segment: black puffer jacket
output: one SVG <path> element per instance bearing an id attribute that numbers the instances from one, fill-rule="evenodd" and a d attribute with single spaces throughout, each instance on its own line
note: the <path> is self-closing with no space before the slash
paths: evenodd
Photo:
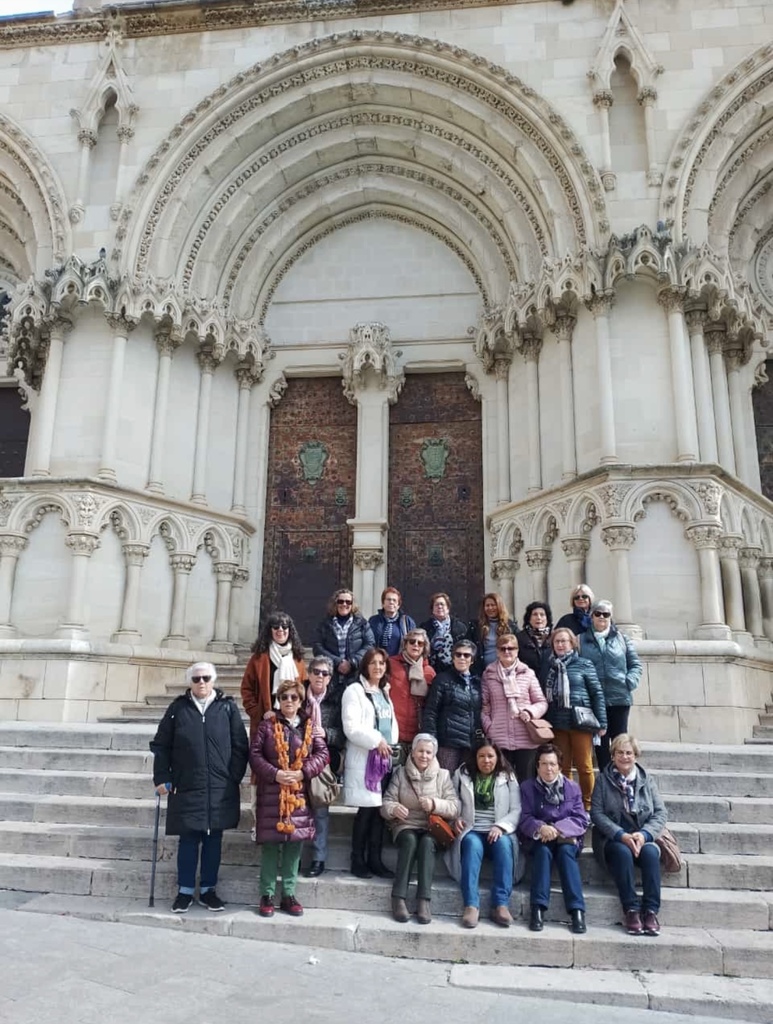
<path id="1" fill-rule="evenodd" d="M 166 819 L 166 835 L 177 835 L 234 828 L 238 825 L 240 814 L 240 785 L 246 770 L 248 755 L 247 734 L 235 701 L 220 690 L 215 690 L 216 697 L 202 716 L 189 690 L 170 704 L 150 745 L 154 758 L 154 785 L 171 783 Z"/>
<path id="2" fill-rule="evenodd" d="M 330 617 L 325 618 L 318 626 L 313 648 L 314 656 L 328 656 L 333 662 L 336 678 L 331 682 L 347 684 L 357 678 L 361 659 L 367 651 L 375 646 L 373 632 L 367 620 L 361 614 L 353 614 L 353 620 L 346 636 L 345 659 L 340 656 L 337 636 Z M 339 676 L 338 666 L 342 660 L 348 660 L 353 668 L 349 676 Z"/>
<path id="3" fill-rule="evenodd" d="M 435 736 L 440 746 L 466 749 L 476 745 L 476 733 L 483 739 L 481 721 L 481 682 L 478 676 L 472 675 L 468 684 L 454 668 L 439 673 L 431 684 L 422 713 L 422 730 Z"/>
<path id="4" fill-rule="evenodd" d="M 525 629 L 516 633 L 519 646 L 518 659 L 533 670 L 544 692 L 548 674 L 550 669 L 550 662 L 552 655 L 549 642 L 539 648 L 532 638 Z"/>

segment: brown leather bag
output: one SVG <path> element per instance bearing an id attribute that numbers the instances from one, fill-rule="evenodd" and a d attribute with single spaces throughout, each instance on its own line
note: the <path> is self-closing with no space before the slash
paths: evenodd
<path id="1" fill-rule="evenodd" d="M 662 873 L 678 873 L 681 869 L 683 863 L 681 853 L 676 839 L 668 828 L 664 827 L 662 831 L 655 841 L 660 850 L 660 864 Z"/>
<path id="2" fill-rule="evenodd" d="M 531 741 L 538 745 L 548 743 L 554 740 L 554 732 L 550 723 L 544 719 L 535 719 L 533 718 L 525 723 L 527 732 Z"/>
<path id="3" fill-rule="evenodd" d="M 447 849 L 452 845 L 456 837 L 454 832 L 449 822 L 437 814 L 433 813 L 429 815 L 429 825 L 428 830 L 430 835 L 439 849 Z"/>

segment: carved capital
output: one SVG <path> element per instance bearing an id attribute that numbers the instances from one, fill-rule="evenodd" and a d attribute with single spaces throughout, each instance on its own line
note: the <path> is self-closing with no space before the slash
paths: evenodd
<path id="1" fill-rule="evenodd" d="M 263 372 L 254 364 L 239 364 L 234 371 L 240 389 L 249 390 L 260 381 Z"/>
<path id="2" fill-rule="evenodd" d="M 357 568 L 361 570 L 369 570 L 373 571 L 383 564 L 384 560 L 383 552 L 379 549 L 374 549 L 368 550 L 363 549 L 354 551 L 354 563 Z"/>
<path id="3" fill-rule="evenodd" d="M 90 150 L 96 147 L 98 141 L 96 132 L 89 129 L 81 129 L 78 133 L 77 137 L 81 146 Z"/>
<path id="4" fill-rule="evenodd" d="M 491 575 L 492 579 L 497 581 L 502 580 L 512 580 L 520 567 L 520 562 L 516 559 L 497 559 L 492 562 Z"/>
<path id="5" fill-rule="evenodd" d="M 16 534 L 5 534 L 0 536 L 0 557 L 7 557 L 18 558 L 27 545 L 28 541 L 27 537 Z"/>
<path id="6" fill-rule="evenodd" d="M 172 356 L 181 343 L 181 339 L 178 333 L 174 331 L 171 327 L 159 327 L 155 333 L 155 340 L 157 349 L 160 355 L 165 356 Z"/>
<path id="7" fill-rule="evenodd" d="M 659 290 L 657 298 L 660 305 L 661 304 L 668 314 L 675 312 L 683 312 L 685 297 L 684 289 L 671 287 L 666 287 Z"/>
<path id="8" fill-rule="evenodd" d="M 760 562 L 762 554 L 762 549 L 758 547 L 750 546 L 739 548 L 739 564 L 742 569 L 751 569 L 756 570 Z"/>
<path id="9" fill-rule="evenodd" d="M 123 312 L 107 312 L 105 315 L 107 322 L 114 332 L 118 334 L 127 335 L 134 330 L 138 322 L 137 318 L 129 316 Z"/>
<path id="10" fill-rule="evenodd" d="M 233 578 L 233 586 L 236 588 L 242 587 L 249 579 L 250 574 L 248 569 L 245 567 L 236 567 Z"/>
<path id="11" fill-rule="evenodd" d="M 688 331 L 691 336 L 695 334 L 702 333 L 707 317 L 706 311 L 701 309 L 694 308 L 685 310 L 685 319 L 688 327 Z"/>
<path id="12" fill-rule="evenodd" d="M 561 540 L 561 545 L 567 560 L 572 561 L 584 560 L 586 558 L 590 548 L 590 539 L 579 537 L 568 537 Z"/>
<path id="13" fill-rule="evenodd" d="M 100 545 L 100 541 L 98 536 L 90 533 L 77 532 L 75 533 L 69 533 L 65 538 L 65 545 L 72 551 L 73 555 L 90 557 L 93 553 Z"/>
<path id="14" fill-rule="evenodd" d="M 218 582 L 225 581 L 233 581 L 235 575 L 238 567 L 234 562 L 219 561 L 213 563 L 213 570 Z"/>
<path id="15" fill-rule="evenodd" d="M 124 555 L 125 562 L 127 566 L 142 566 L 148 556 L 150 549 L 149 544 L 131 542 L 122 544 L 122 551 Z"/>
<path id="16" fill-rule="evenodd" d="M 135 131 L 133 127 L 125 125 L 117 127 L 116 133 L 117 137 L 122 144 L 128 144 L 135 135 Z"/>
<path id="17" fill-rule="evenodd" d="M 530 570 L 535 571 L 547 570 L 549 566 L 552 556 L 552 552 L 548 549 L 539 548 L 527 550 L 525 554 L 527 564 Z"/>
<path id="18" fill-rule="evenodd" d="M 594 317 L 603 317 L 608 316 L 614 303 L 614 295 L 610 294 L 598 294 L 585 301 L 586 306 Z"/>
<path id="19" fill-rule="evenodd" d="M 195 556 L 190 554 L 172 554 L 170 557 L 170 566 L 175 573 L 188 575 L 192 570 L 196 560 Z"/>
<path id="20" fill-rule="evenodd" d="M 744 547 L 744 538 L 736 535 L 725 535 L 720 538 L 719 545 L 720 557 L 729 560 L 738 560 L 740 548 Z"/>
<path id="21" fill-rule="evenodd" d="M 520 350 L 526 362 L 538 363 L 542 345 L 542 338 L 534 334 L 528 334 L 523 337 Z"/>
<path id="22" fill-rule="evenodd" d="M 503 380 L 506 381 L 508 380 L 511 363 L 511 357 L 498 356 L 494 362 L 494 368 L 496 379 L 499 381 Z"/>
<path id="23" fill-rule="evenodd" d="M 639 92 L 637 96 L 637 101 L 640 105 L 645 106 L 654 104 L 658 98 L 657 90 L 650 86 L 644 86 Z"/>
<path id="24" fill-rule="evenodd" d="M 576 324 L 576 317 L 562 314 L 557 316 L 551 327 L 551 330 L 559 343 L 566 342 L 571 343 L 574 329 Z"/>
<path id="25" fill-rule="evenodd" d="M 597 90 L 593 96 L 593 102 L 596 107 L 609 110 L 614 105 L 614 98 L 613 93 L 609 90 Z"/>
<path id="26" fill-rule="evenodd" d="M 767 556 L 760 558 L 758 569 L 759 574 L 761 578 L 768 579 L 773 578 L 773 557 Z"/>
<path id="27" fill-rule="evenodd" d="M 196 357 L 202 374 L 214 374 L 221 361 L 221 357 L 211 349 L 202 349 L 197 352 Z"/>
<path id="28" fill-rule="evenodd" d="M 689 527 L 685 530 L 685 535 L 690 542 L 697 550 L 704 549 L 715 549 L 718 547 L 722 533 L 721 527 L 710 525 L 697 525 Z"/>
<path id="29" fill-rule="evenodd" d="M 636 539 L 636 532 L 633 526 L 620 525 L 622 526 L 609 526 L 602 528 L 601 533 L 602 539 L 605 545 L 611 550 L 628 550 L 633 547 Z"/>
<path id="30" fill-rule="evenodd" d="M 725 328 L 723 324 L 708 321 L 704 323 L 704 336 L 709 355 L 723 354 L 725 342 Z"/>

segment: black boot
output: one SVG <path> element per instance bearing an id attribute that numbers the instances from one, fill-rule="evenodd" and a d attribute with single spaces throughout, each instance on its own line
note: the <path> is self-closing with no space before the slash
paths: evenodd
<path id="1" fill-rule="evenodd" d="M 575 909 L 570 912 L 571 920 L 571 931 L 575 934 L 583 934 L 587 931 L 584 911 L 580 909 Z"/>
<path id="2" fill-rule="evenodd" d="M 367 866 L 372 874 L 378 877 L 391 879 L 395 877 L 393 872 L 385 866 L 382 860 L 382 848 L 386 827 L 385 821 L 379 813 L 373 819 L 370 826 L 368 840 L 368 847 Z"/>
<path id="3" fill-rule="evenodd" d="M 543 921 L 544 910 L 542 907 L 533 905 L 531 908 L 530 921 L 529 927 L 531 931 L 542 931 L 544 926 L 544 919 Z"/>
<path id="4" fill-rule="evenodd" d="M 370 808 L 359 808 L 356 814 L 353 826 L 352 837 L 351 868 L 351 873 L 357 877 L 364 878 L 372 877 L 366 862 L 366 855 L 370 825 Z"/>

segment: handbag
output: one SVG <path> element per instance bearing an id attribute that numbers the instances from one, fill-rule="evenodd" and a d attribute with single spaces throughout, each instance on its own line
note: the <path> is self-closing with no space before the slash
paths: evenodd
<path id="1" fill-rule="evenodd" d="M 601 728 L 600 723 L 591 709 L 580 706 L 573 706 L 571 710 L 572 712 L 572 728 L 584 732 L 596 732 Z"/>
<path id="2" fill-rule="evenodd" d="M 310 779 L 309 786 L 309 801 L 312 808 L 324 808 L 335 802 L 339 795 L 342 787 L 330 765 L 326 765 L 320 774 Z"/>
<path id="3" fill-rule="evenodd" d="M 548 743 L 554 740 L 554 732 L 552 726 L 547 720 L 538 718 L 530 718 L 525 724 L 529 739 L 537 745 Z"/>
<path id="4" fill-rule="evenodd" d="M 671 831 L 665 826 L 662 831 L 655 841 L 660 850 L 660 858 L 661 870 L 665 873 L 677 873 L 681 870 L 683 862 L 681 853 L 676 839 Z"/>
<path id="5" fill-rule="evenodd" d="M 437 814 L 433 813 L 429 815 L 429 821 L 428 832 L 438 848 L 442 850 L 448 849 L 454 842 L 456 837 L 451 825 L 442 817 Z"/>

